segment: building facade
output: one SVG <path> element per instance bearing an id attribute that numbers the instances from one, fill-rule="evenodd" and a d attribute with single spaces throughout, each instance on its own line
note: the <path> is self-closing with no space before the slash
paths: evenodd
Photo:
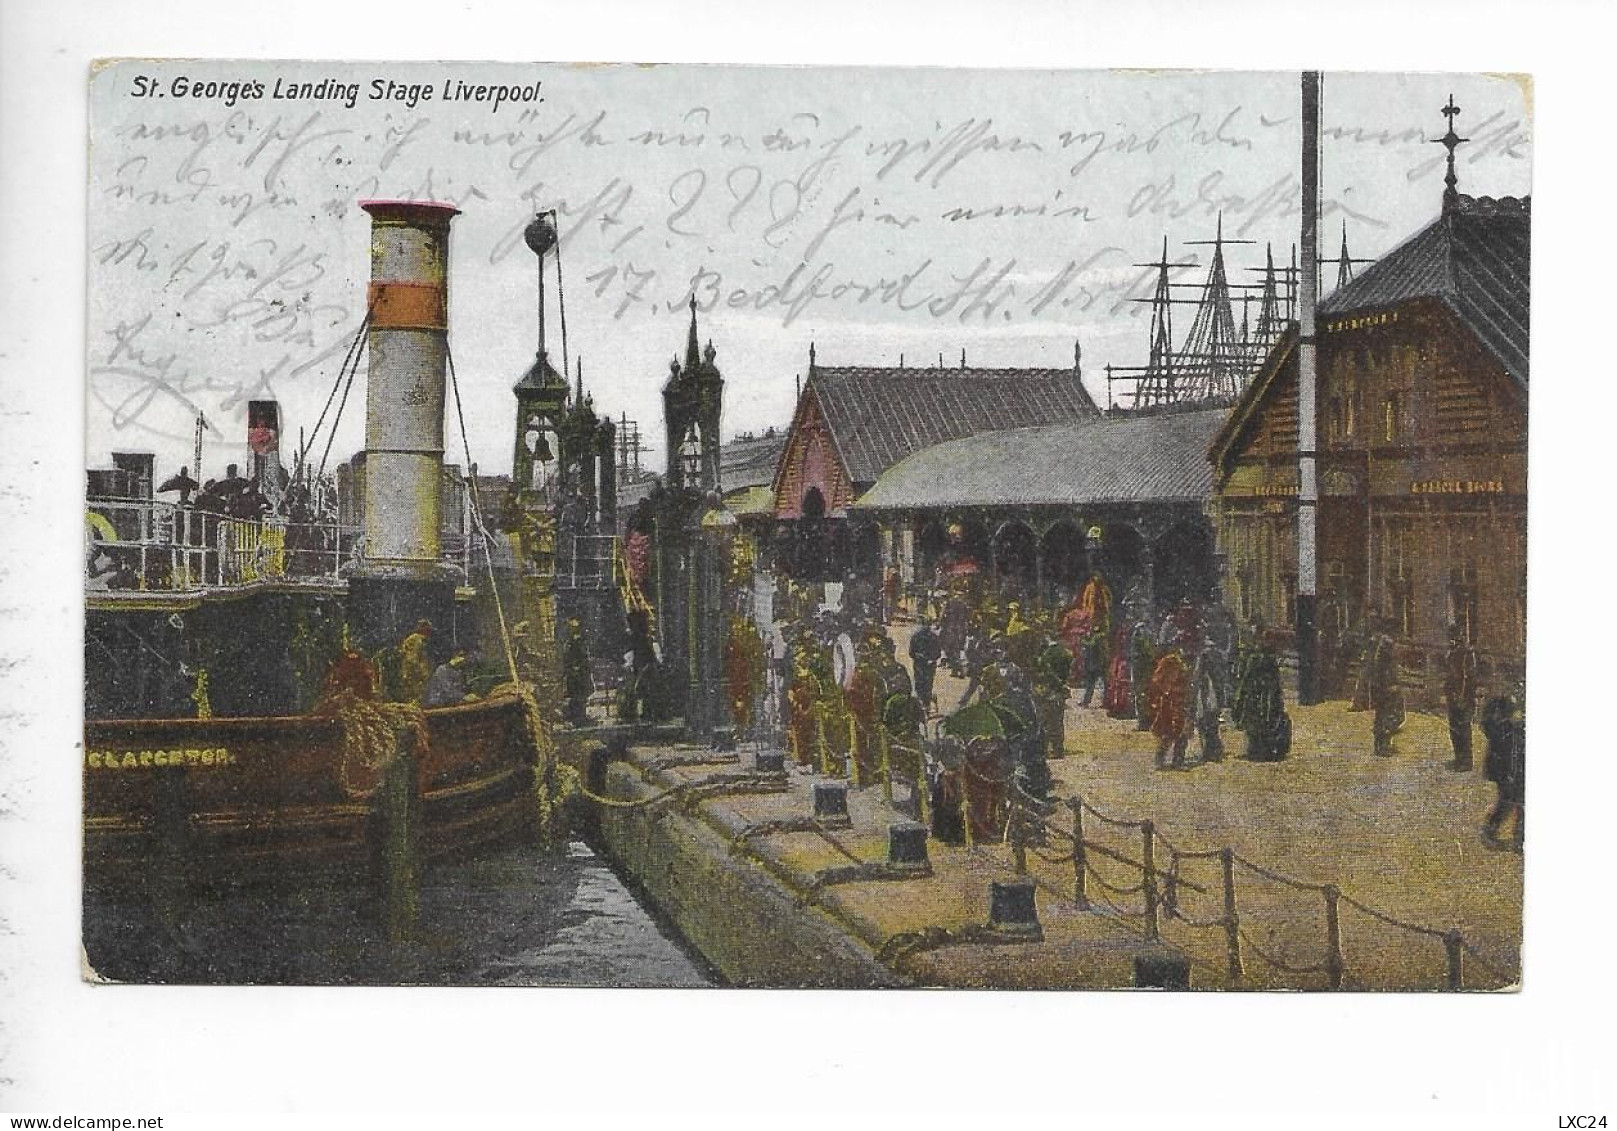
<path id="1" fill-rule="evenodd" d="M 851 570 L 876 568 L 881 551 L 874 523 L 852 506 L 889 469 L 920 450 L 983 432 L 1096 418 L 1100 413 L 1083 385 L 1078 364 L 1066 369 L 996 369 L 967 367 L 963 356 L 959 368 L 821 367 L 811 349 L 808 381 L 803 386 L 773 483 L 774 558 L 783 571 L 805 580 L 839 581 Z"/>
<path id="2" fill-rule="evenodd" d="M 1399 643 L 1407 681 L 1435 698 L 1452 625 L 1476 646 L 1496 685 L 1521 678 L 1526 630 L 1527 439 L 1530 201 L 1454 195 L 1436 220 L 1320 304 L 1316 398 L 1319 486 L 1317 612 L 1322 689 L 1329 695 L 1351 694 L 1364 638 L 1383 623 Z M 1211 448 L 1216 477 L 1218 542 L 1229 606 L 1247 623 L 1272 628 L 1283 642 L 1292 633 L 1298 578 L 1297 524 L 1299 405 L 1295 328 L 1280 341 Z"/>

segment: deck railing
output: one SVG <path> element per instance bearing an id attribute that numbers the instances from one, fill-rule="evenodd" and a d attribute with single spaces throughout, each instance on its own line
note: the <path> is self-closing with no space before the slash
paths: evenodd
<path id="1" fill-rule="evenodd" d="M 88 592 L 179 592 L 239 586 L 267 580 L 338 582 L 358 560 L 362 549 L 359 528 L 333 522 L 295 523 L 276 516 L 237 518 L 163 501 L 93 498 L 87 500 L 85 578 Z"/>

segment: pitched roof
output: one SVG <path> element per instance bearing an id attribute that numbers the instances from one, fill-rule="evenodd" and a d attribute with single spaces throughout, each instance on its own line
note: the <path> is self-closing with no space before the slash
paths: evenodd
<path id="1" fill-rule="evenodd" d="M 1212 470 L 1207 458 L 1208 445 L 1228 414 L 1224 407 L 1126 416 L 1115 415 L 1038 427 L 986 432 L 921 450 L 890 469 L 855 504 L 856 509 L 909 509 L 1122 503 L 1202 502 L 1212 497 Z"/>
<path id="2" fill-rule="evenodd" d="M 1318 312 L 1325 317 L 1394 306 L 1414 298 L 1435 298 L 1445 303 L 1520 385 L 1528 383 L 1530 228 L 1530 198 L 1474 198 L 1461 196 L 1458 205 L 1379 260 L 1357 278 L 1322 301 Z"/>
<path id="3" fill-rule="evenodd" d="M 1280 338 L 1275 341 L 1256 374 L 1252 377 L 1242 395 L 1211 439 L 1207 455 L 1215 464 L 1222 465 L 1241 432 L 1267 394 L 1269 388 L 1285 370 L 1299 339 L 1299 325 L 1295 322 L 1289 322 Z"/>
<path id="4" fill-rule="evenodd" d="M 781 454 L 786 444 L 787 433 L 783 428 L 763 435 L 736 437 L 723 441 L 720 453 L 720 486 L 727 493 L 745 488 L 760 486 L 768 487 L 773 483 Z"/>
<path id="5" fill-rule="evenodd" d="M 991 429 L 1002 429 L 1094 417 L 1099 413 L 1075 369 L 887 368 L 857 366 L 812 368 L 806 392 L 813 391 L 849 477 L 856 483 L 872 483 L 898 461 L 924 448 Z"/>
<path id="6" fill-rule="evenodd" d="M 548 353 L 537 357 L 519 380 L 513 387 L 513 392 L 560 388 L 565 390 L 567 386 L 566 378 L 557 371 L 549 361 Z"/>

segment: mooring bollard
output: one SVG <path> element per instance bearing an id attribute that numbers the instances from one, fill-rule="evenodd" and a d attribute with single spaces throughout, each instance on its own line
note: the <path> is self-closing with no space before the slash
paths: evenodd
<path id="1" fill-rule="evenodd" d="M 924 824 L 906 821 L 894 823 L 889 826 L 889 862 L 896 865 L 925 866 L 929 865 L 927 840 L 929 831 Z"/>
<path id="2" fill-rule="evenodd" d="M 814 783 L 813 788 L 813 816 L 823 825 L 829 828 L 847 828 L 852 824 L 847 805 L 847 784 L 840 781 Z"/>
<path id="3" fill-rule="evenodd" d="M 780 750 L 760 750 L 755 754 L 754 765 L 755 771 L 760 774 L 779 775 L 785 773 L 786 759 L 785 752 Z"/>
<path id="4" fill-rule="evenodd" d="M 1035 882 L 1030 878 L 1020 878 L 1010 881 L 990 881 L 990 911 L 988 927 L 993 932 L 1007 936 L 1037 940 L 1043 938 L 1042 929 L 1037 916 Z"/>
<path id="5" fill-rule="evenodd" d="M 1155 940 L 1136 953 L 1134 961 L 1134 984 L 1136 988 L 1173 989 L 1190 989 L 1190 965 L 1188 956 L 1182 952 Z"/>

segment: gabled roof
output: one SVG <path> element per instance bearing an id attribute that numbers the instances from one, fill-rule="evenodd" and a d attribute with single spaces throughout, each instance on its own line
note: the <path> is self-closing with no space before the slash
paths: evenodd
<path id="1" fill-rule="evenodd" d="M 1099 411 L 1083 386 L 1077 369 L 887 368 L 856 366 L 812 368 L 805 394 L 813 392 L 848 476 L 856 483 L 873 483 L 890 467 L 920 449 L 986 431 L 1096 417 Z"/>
<path id="2" fill-rule="evenodd" d="M 1475 198 L 1460 196 L 1458 204 L 1319 304 L 1319 315 L 1324 318 L 1395 306 L 1416 298 L 1441 300 L 1495 357 L 1510 376 L 1525 387 L 1528 383 L 1530 230 L 1530 198 Z"/>
<path id="3" fill-rule="evenodd" d="M 1212 498 L 1212 470 L 1205 453 L 1227 414 L 1225 407 L 1077 420 L 1038 427 L 986 432 L 921 450 L 890 469 L 854 505 L 858 510 L 908 510 L 932 508 L 1202 502 Z"/>
<path id="4" fill-rule="evenodd" d="M 786 445 L 787 431 L 779 430 L 763 435 L 730 438 L 722 443 L 720 457 L 720 486 L 727 494 L 733 491 L 760 486 L 767 487 L 773 483 L 781 454 Z"/>
<path id="5" fill-rule="evenodd" d="M 567 389 L 567 379 L 553 367 L 546 354 L 537 357 L 530 367 L 513 387 L 513 392 L 558 389 Z"/>
<path id="6" fill-rule="evenodd" d="M 1216 465 L 1222 465 L 1230 448 L 1265 397 L 1271 385 L 1284 370 L 1298 342 L 1299 330 L 1297 322 L 1290 322 L 1281 337 L 1276 340 L 1258 371 L 1249 382 L 1241 397 L 1213 436 L 1207 451 L 1207 457 Z"/>

